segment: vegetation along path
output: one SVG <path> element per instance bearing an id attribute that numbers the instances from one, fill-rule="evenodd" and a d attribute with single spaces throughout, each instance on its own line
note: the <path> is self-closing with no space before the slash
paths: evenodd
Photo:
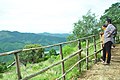
<path id="1" fill-rule="evenodd" d="M 115 48 L 112 49 L 112 53 L 111 64 L 109 65 L 104 65 L 100 62 L 99 62 L 96 64 L 90 69 L 85 72 L 83 72 L 82 76 L 81 76 L 76 80 L 120 80 L 120 44 L 117 44 Z"/>

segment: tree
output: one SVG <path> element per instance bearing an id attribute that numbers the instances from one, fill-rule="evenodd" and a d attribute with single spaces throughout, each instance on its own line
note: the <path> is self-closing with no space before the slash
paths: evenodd
<path id="1" fill-rule="evenodd" d="M 117 26 L 118 31 L 120 31 L 120 9 L 119 5 L 120 7 L 120 2 L 118 2 L 113 4 L 112 4 L 110 8 L 109 6 L 109 8 L 105 10 L 104 15 L 101 16 L 100 21 L 101 19 L 101 24 L 104 24 L 106 19 L 107 18 L 111 18 L 112 20 L 112 24 L 116 26 Z"/>
<path id="2" fill-rule="evenodd" d="M 99 28 L 97 24 L 98 24 L 95 14 L 92 14 L 90 10 L 89 10 L 86 15 L 82 16 L 82 20 L 77 21 L 79 22 L 74 23 L 74 26 L 73 33 L 76 38 L 79 38 L 84 37 L 89 35 L 98 33 L 98 30 Z"/>
<path id="3" fill-rule="evenodd" d="M 31 63 L 36 63 L 40 61 L 41 59 L 42 58 L 43 58 L 44 53 L 44 49 L 42 48 L 38 50 L 32 50 L 20 53 L 20 60 L 26 67 L 26 65 L 28 62 Z M 27 44 L 29 45 L 25 45 L 24 49 L 35 48 L 41 47 L 41 45 L 37 44 Z"/>
<path id="4" fill-rule="evenodd" d="M 75 40 L 76 39 L 74 35 L 75 34 L 72 34 L 67 37 L 67 41 Z"/>
<path id="5" fill-rule="evenodd" d="M 55 49 L 51 49 L 50 51 L 49 49 L 49 53 L 50 57 L 52 55 L 57 55 L 57 53 Z"/>

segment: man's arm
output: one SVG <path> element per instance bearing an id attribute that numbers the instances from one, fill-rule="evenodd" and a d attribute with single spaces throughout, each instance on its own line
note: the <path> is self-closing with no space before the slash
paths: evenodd
<path id="1" fill-rule="evenodd" d="M 108 35 L 109 33 L 108 37 L 110 37 L 114 32 L 116 28 L 111 24 L 107 27 L 109 27 L 109 30 Z"/>
<path id="2" fill-rule="evenodd" d="M 116 28 L 112 25 L 110 25 L 110 31 L 109 31 L 111 35 L 115 30 Z"/>

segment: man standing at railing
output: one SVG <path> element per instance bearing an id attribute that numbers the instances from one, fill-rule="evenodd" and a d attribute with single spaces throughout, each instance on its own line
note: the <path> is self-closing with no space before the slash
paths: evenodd
<path id="1" fill-rule="evenodd" d="M 105 52 L 103 52 L 103 62 L 104 60 L 103 64 L 110 64 L 111 56 L 111 47 L 113 43 L 114 39 L 113 41 L 113 33 L 115 29 L 115 28 L 111 23 L 111 19 L 107 19 L 106 22 L 107 27 L 104 32 L 104 47 L 103 47 Z"/>

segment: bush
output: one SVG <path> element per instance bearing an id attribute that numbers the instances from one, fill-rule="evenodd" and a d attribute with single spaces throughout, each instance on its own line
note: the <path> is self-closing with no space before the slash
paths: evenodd
<path id="1" fill-rule="evenodd" d="M 7 69 L 6 63 L 0 63 L 0 73 L 2 73 L 6 71 Z"/>
<path id="2" fill-rule="evenodd" d="M 20 55 L 20 61 L 25 65 L 28 63 L 37 63 L 41 61 L 44 61 L 44 49 L 42 48 L 38 50 L 30 50 L 25 52 L 21 52 Z M 33 48 L 37 48 L 42 46 L 38 44 L 28 44 L 30 45 L 25 45 L 24 49 L 25 48 L 26 49 Z"/>

